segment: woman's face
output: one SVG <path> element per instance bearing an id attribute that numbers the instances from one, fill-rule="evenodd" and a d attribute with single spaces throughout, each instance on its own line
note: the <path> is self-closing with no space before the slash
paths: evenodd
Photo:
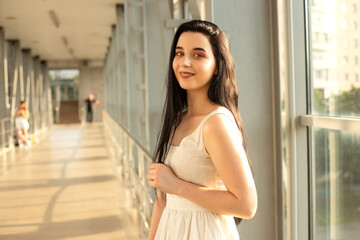
<path id="1" fill-rule="evenodd" d="M 201 33 L 197 32 L 185 32 L 180 35 L 175 51 L 176 51 L 172 66 L 176 77 L 181 87 L 186 90 L 196 90 L 205 89 L 207 90 L 210 85 L 211 80 L 216 72 L 216 61 L 212 49 L 211 45 L 207 36 Z"/>

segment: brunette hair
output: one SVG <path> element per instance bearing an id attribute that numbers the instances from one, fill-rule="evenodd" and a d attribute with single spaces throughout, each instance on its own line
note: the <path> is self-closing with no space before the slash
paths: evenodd
<path id="1" fill-rule="evenodd" d="M 225 107 L 231 112 L 235 119 L 243 138 L 243 146 L 246 153 L 245 141 L 243 131 L 242 122 L 238 108 L 238 90 L 236 82 L 234 62 L 230 51 L 229 42 L 224 32 L 216 25 L 210 22 L 199 20 L 194 20 L 184 23 L 179 26 L 174 36 L 170 52 L 166 85 L 167 90 L 164 108 L 163 110 L 161 130 L 159 133 L 154 155 L 153 161 L 159 163 L 164 163 L 175 131 L 180 122 L 184 111 L 188 109 L 187 100 L 187 91 L 181 88 L 176 78 L 172 65 L 173 60 L 175 56 L 176 45 L 181 34 L 185 32 L 198 32 L 203 34 L 208 37 L 210 43 L 216 60 L 217 74 L 213 76 L 207 93 L 210 101 Z M 251 168 L 251 163 L 248 157 L 249 164 Z"/>

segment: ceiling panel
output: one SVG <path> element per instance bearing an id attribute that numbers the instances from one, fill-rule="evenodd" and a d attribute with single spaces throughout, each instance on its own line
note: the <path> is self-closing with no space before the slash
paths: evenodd
<path id="1" fill-rule="evenodd" d="M 34 56 L 39 55 L 41 59 L 46 60 L 95 59 L 104 59 L 111 34 L 111 25 L 115 24 L 116 14 L 116 4 L 123 3 L 123 0 L 0 0 L 0 26 L 4 28 L 6 39 L 18 39 L 22 48 L 30 48 Z M 59 28 L 55 26 L 49 14 L 50 11 L 54 11 L 59 21 Z M 68 46 L 63 43 L 63 37 L 67 38 Z M 69 51 L 70 47 L 73 51 L 73 55 Z"/>

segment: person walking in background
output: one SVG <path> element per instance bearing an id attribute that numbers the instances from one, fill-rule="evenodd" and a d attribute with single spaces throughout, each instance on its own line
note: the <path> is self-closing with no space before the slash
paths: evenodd
<path id="1" fill-rule="evenodd" d="M 257 207 L 257 194 L 253 176 L 245 145 L 242 122 L 238 109 L 238 93 L 235 75 L 235 66 L 231 55 L 227 36 L 215 24 L 205 21 L 195 20 L 181 24 L 175 33 L 170 53 L 170 60 L 168 65 L 167 84 L 167 91 L 163 114 L 162 124 L 154 156 L 154 163 L 150 164 L 147 177 L 149 185 L 157 189 L 157 197 L 153 209 L 148 239 L 167 240 L 198 240 L 202 239 L 225 240 L 238 240 L 239 236 L 233 216 L 242 219 L 251 219 L 255 214 Z"/>
<path id="2" fill-rule="evenodd" d="M 88 98 L 84 100 L 84 102 L 87 106 L 85 107 L 87 107 L 87 111 L 86 118 L 87 122 L 92 122 L 93 120 L 93 106 L 97 106 L 95 105 L 99 104 L 99 101 L 95 99 L 94 98 L 93 94 L 89 94 Z"/>
<path id="3" fill-rule="evenodd" d="M 25 101 L 20 101 L 20 104 L 15 114 L 15 122 L 16 132 L 18 139 L 19 145 L 20 147 L 24 147 L 26 149 L 30 147 L 30 143 L 28 137 L 28 133 L 29 125 L 28 121 L 29 117 L 29 113 L 27 105 Z"/>

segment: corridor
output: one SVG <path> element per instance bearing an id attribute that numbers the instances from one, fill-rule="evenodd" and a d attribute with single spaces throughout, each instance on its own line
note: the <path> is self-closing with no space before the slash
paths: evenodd
<path id="1" fill-rule="evenodd" d="M 8 166 L 0 168 L 0 240 L 42 240 L 65 239 L 69 240 L 92 239 L 112 240 L 119 239 L 127 239 L 131 240 L 140 239 L 141 223 L 136 211 L 132 206 L 130 193 L 122 184 L 120 177 L 116 172 L 115 161 L 112 157 L 107 138 L 101 123 L 92 124 L 60 125 L 54 125 L 47 137 L 27 151 L 16 149 L 14 160 L 8 159 Z"/>

